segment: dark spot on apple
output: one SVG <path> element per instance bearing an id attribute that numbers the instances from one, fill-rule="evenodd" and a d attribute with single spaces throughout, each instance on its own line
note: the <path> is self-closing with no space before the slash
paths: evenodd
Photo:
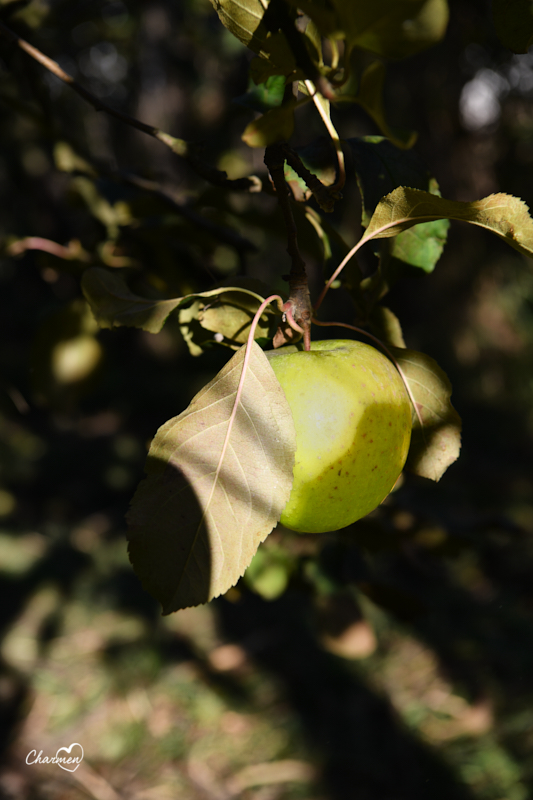
<path id="1" fill-rule="evenodd" d="M 373 443 L 373 440 L 369 440 L 369 443 Z"/>
<path id="2" fill-rule="evenodd" d="M 341 474 L 341 470 L 339 468 L 338 472 L 338 476 L 342 475 Z"/>

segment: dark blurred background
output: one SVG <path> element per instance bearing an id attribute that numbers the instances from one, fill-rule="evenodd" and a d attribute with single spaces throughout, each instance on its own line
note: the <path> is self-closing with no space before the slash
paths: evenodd
<path id="1" fill-rule="evenodd" d="M 387 302 L 402 321 L 407 345 L 432 355 L 450 377 L 464 426 L 462 455 L 437 485 L 409 475 L 379 510 L 340 534 L 314 537 L 275 531 L 261 549 L 254 574 L 216 602 L 162 618 L 157 603 L 144 593 L 127 560 L 124 515 L 142 472 L 149 440 L 228 359 L 228 349 L 212 347 L 199 357 L 190 355 L 174 318 L 156 335 L 133 329 L 98 330 L 80 291 L 80 276 L 91 263 L 127 270 L 139 287 L 158 296 L 180 296 L 239 273 L 258 278 L 279 290 L 288 267 L 283 228 L 272 197 L 214 188 L 159 142 L 93 108 L 57 79 L 0 36 L 0 577 L 0 796 L 20 800 L 40 798 L 271 800 L 435 800 L 526 800 L 533 795 L 533 278 L 532 263 L 483 230 L 456 223 L 434 274 L 408 276 L 395 286 Z M 202 158 L 234 177 L 263 172 L 262 151 L 248 149 L 239 138 L 252 113 L 231 101 L 247 90 L 249 53 L 224 29 L 208 1 L 2 0 L 0 18 L 104 102 L 163 130 L 203 146 Z M 512 55 L 496 39 L 487 0 L 450 0 L 451 20 L 441 44 L 411 59 L 389 65 L 385 101 L 392 124 L 419 132 L 416 148 L 449 200 L 473 200 L 501 190 L 533 203 L 533 55 Z M 75 741 L 84 746 L 84 764 L 72 775 L 54 765 L 26 765 L 26 756 L 33 748 L 50 757 Z M 358 238 L 360 211 L 352 175 L 335 222 L 351 245 Z M 333 120 L 344 138 L 379 133 L 360 108 L 333 110 Z M 195 222 L 132 183 L 131 175 L 143 178 L 201 217 Z M 304 144 L 325 133 L 309 106 L 300 113 L 294 141 Z M 316 241 L 302 239 L 314 281 L 320 276 Z"/>

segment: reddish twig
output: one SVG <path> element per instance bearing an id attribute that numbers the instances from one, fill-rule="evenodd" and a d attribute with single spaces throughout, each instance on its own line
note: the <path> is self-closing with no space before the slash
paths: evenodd
<path id="1" fill-rule="evenodd" d="M 368 236 L 366 232 L 356 244 L 352 248 L 332 274 L 323 289 L 318 299 L 313 308 L 314 312 L 317 312 L 332 284 L 337 278 L 342 270 L 363 245 L 375 238 L 380 238 L 381 234 L 390 229 L 398 226 L 405 222 L 409 221 L 409 218 L 405 218 L 391 221 L 373 231 Z"/>
<path id="2" fill-rule="evenodd" d="M 40 237 L 26 237 L 14 242 L 6 247 L 6 253 L 11 256 L 15 256 L 20 255 L 28 250 L 37 250 L 51 254 L 59 258 L 67 260 L 78 260 L 88 262 L 91 258 L 89 254 L 82 248 L 80 242 L 76 240 L 72 240 L 67 247 L 48 239 Z"/>

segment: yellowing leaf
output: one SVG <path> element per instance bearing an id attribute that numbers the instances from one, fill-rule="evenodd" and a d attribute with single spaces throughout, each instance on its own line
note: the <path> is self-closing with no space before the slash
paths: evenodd
<path id="1" fill-rule="evenodd" d="M 97 267 L 85 271 L 82 278 L 81 287 L 85 297 L 98 324 L 103 328 L 111 328 L 115 326 L 129 326 L 138 327 L 153 333 L 159 332 L 163 326 L 169 314 L 182 302 L 182 298 L 176 298 L 165 300 L 143 298 L 130 290 L 122 273 L 118 271 L 112 271 Z"/>
<path id="2" fill-rule="evenodd" d="M 138 327 L 154 334 L 160 331 L 170 313 L 180 306 L 192 305 L 193 309 L 186 317 L 187 324 L 198 317 L 198 312 L 208 307 L 207 303 L 194 303 L 195 298 L 211 298 L 213 303 L 207 326 L 212 331 L 218 330 L 214 325 L 219 321 L 223 329 L 221 334 L 228 337 L 231 332 L 235 341 L 244 341 L 237 338 L 242 332 L 246 319 L 250 320 L 264 298 L 252 290 L 238 286 L 225 286 L 179 298 L 163 299 L 151 299 L 137 295 L 128 287 L 124 275 L 120 271 L 94 267 L 85 271 L 82 278 L 82 290 L 96 320 L 101 328 L 111 328 L 115 326 L 125 326 Z M 269 324 L 265 322 L 269 312 L 265 312 L 258 327 L 258 336 L 264 336 Z M 237 284 L 243 279 L 235 278 Z"/>
<path id="3" fill-rule="evenodd" d="M 291 49 L 288 44 L 284 34 L 280 31 L 270 30 L 269 26 L 263 19 L 268 6 L 267 2 L 260 0 L 211 0 L 223 25 L 238 39 L 264 60 L 268 66 L 268 74 L 262 74 L 261 81 L 274 74 L 290 76 L 296 68 L 296 61 Z"/>
<path id="4" fill-rule="evenodd" d="M 442 219 L 449 219 L 465 221 L 490 230 L 520 252 L 529 256 L 533 256 L 533 220 L 529 214 L 528 206 L 521 199 L 505 194 L 494 194 L 480 200 L 471 202 L 450 201 L 433 194 L 419 190 L 404 187 L 400 187 L 383 198 L 377 206 L 362 240 L 392 237 L 419 223 Z"/>
<path id="5" fill-rule="evenodd" d="M 253 293 L 246 293 L 236 287 L 227 289 L 219 288 L 217 296 L 194 300 L 190 305 L 180 308 L 179 313 L 180 330 L 192 355 L 197 356 L 203 354 L 205 348 L 215 341 L 235 350 L 247 340 L 251 324 L 262 300 L 259 296 Z M 269 306 L 263 313 L 256 327 L 255 338 L 272 338 L 280 318 Z"/>
<path id="6" fill-rule="evenodd" d="M 255 120 L 249 123 L 242 135 L 242 139 L 249 147 L 256 148 L 264 148 L 279 141 L 291 139 L 294 128 L 294 111 L 295 103 L 292 102 L 284 106 L 270 110 Z"/>
<path id="7" fill-rule="evenodd" d="M 400 348 L 405 348 L 405 343 L 399 319 L 389 308 L 381 305 L 376 305 L 372 311 L 369 321 L 372 333 L 378 337 L 383 343 Z"/>
<path id="8" fill-rule="evenodd" d="M 135 495 L 128 515 L 130 559 L 145 588 L 161 602 L 165 614 L 189 606 L 204 603 L 226 591 L 238 581 L 250 563 L 258 547 L 278 521 L 290 494 L 296 444 L 292 415 L 284 394 L 262 349 L 254 342 L 235 418 L 231 420 L 245 354 L 244 345 L 213 380 L 199 392 L 185 411 L 162 426 L 154 438 L 146 464 L 147 477 L 142 481 Z"/>
<path id="9" fill-rule="evenodd" d="M 199 316 L 200 323 L 205 329 L 219 333 L 230 343 L 243 343 L 247 340 L 249 329 L 260 302 L 255 298 L 240 291 L 226 290 L 215 298 L 213 302 L 204 304 Z M 268 337 L 272 322 L 272 314 L 264 313 L 259 321 L 256 336 Z"/>
<path id="10" fill-rule="evenodd" d="M 407 349 L 390 347 L 390 350 L 399 364 L 406 379 L 418 411 L 418 415 L 413 416 L 413 429 L 410 450 L 406 465 L 406 469 L 418 475 L 438 482 L 446 470 L 459 457 L 460 445 L 461 421 L 450 400 L 452 389 L 449 379 L 433 359 L 423 353 Z M 422 426 L 418 417 L 422 420 Z"/>

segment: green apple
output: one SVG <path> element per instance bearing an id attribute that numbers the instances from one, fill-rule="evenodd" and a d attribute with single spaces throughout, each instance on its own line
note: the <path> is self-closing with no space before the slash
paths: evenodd
<path id="1" fill-rule="evenodd" d="M 294 346 L 284 347 L 267 353 L 274 372 L 285 393 L 294 418 L 296 433 L 296 451 L 291 494 L 280 520 L 285 527 L 300 532 L 317 533 L 338 530 L 361 518 L 377 507 L 394 487 L 406 461 L 411 435 L 411 404 L 402 379 L 391 361 L 370 345 L 351 340 L 314 341 L 309 352 Z"/>

